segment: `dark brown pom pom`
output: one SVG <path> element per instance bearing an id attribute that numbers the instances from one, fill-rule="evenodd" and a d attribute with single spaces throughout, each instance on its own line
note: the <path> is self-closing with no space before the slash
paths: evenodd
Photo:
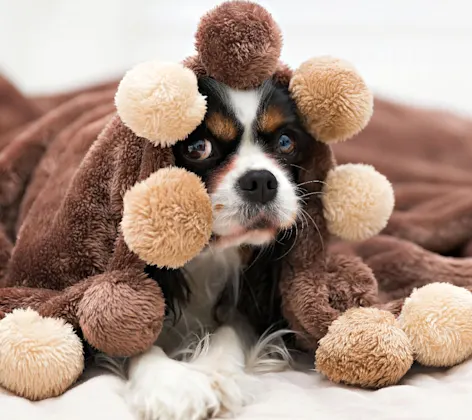
<path id="1" fill-rule="evenodd" d="M 208 12 L 201 20 L 196 35 L 196 47 L 201 60 L 209 75 L 233 88 L 240 89 L 246 89 L 256 87 L 273 75 L 277 67 L 282 45 L 282 37 L 280 29 L 271 16 L 264 8 L 257 4 L 246 1 L 228 1 Z"/>

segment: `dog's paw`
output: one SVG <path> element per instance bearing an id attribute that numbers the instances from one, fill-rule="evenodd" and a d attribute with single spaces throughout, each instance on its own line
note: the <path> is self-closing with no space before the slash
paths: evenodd
<path id="1" fill-rule="evenodd" d="M 258 382 L 255 377 L 247 374 L 242 371 L 238 372 L 232 372 L 220 370 L 207 374 L 210 379 L 212 388 L 218 400 L 218 411 L 215 413 L 220 417 L 233 417 L 241 412 L 244 407 L 253 401 L 256 393 L 256 385 Z"/>
<path id="2" fill-rule="evenodd" d="M 194 369 L 190 365 L 170 360 L 160 363 L 161 366 L 141 372 L 130 379 L 125 397 L 130 407 L 140 420 L 203 420 L 214 417 L 220 410 L 219 400 L 211 381 L 207 374 Z"/>

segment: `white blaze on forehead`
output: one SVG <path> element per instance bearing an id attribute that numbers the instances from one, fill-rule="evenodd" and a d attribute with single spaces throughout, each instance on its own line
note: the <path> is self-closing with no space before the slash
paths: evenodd
<path id="1" fill-rule="evenodd" d="M 244 130 L 240 144 L 232 160 L 231 168 L 220 181 L 217 187 L 211 194 L 211 198 L 214 205 L 222 205 L 223 209 L 214 214 L 213 232 L 221 236 L 231 237 L 230 241 L 231 245 L 242 243 L 261 245 L 271 241 L 274 237 L 273 232 L 245 231 L 245 225 L 249 222 L 242 217 L 247 203 L 241 194 L 238 185 L 239 179 L 246 173 L 252 170 L 267 170 L 274 175 L 278 183 L 277 194 L 275 198 L 267 207 L 277 221 L 279 226 L 286 228 L 295 222 L 299 209 L 298 198 L 296 194 L 296 187 L 291 180 L 289 173 L 274 159 L 264 151 L 264 146 L 256 141 L 256 135 L 255 125 L 263 96 L 260 90 L 243 91 L 226 88 L 226 104 Z"/>
<path id="2" fill-rule="evenodd" d="M 228 94 L 230 102 L 230 105 L 238 121 L 240 122 L 244 129 L 242 138 L 242 142 L 247 142 L 252 140 L 253 127 L 256 120 L 261 98 L 261 92 L 258 90 L 251 90 L 245 91 L 228 88 Z"/>

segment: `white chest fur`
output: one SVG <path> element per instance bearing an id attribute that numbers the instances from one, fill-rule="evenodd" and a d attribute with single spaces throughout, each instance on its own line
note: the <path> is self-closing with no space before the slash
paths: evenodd
<path id="1" fill-rule="evenodd" d="M 226 286 L 233 287 L 235 292 L 238 290 L 241 266 L 241 261 L 237 246 L 220 250 L 207 249 L 183 267 L 190 291 L 190 299 L 187 305 L 181 309 L 181 314 L 176 323 L 172 316 L 167 320 L 156 344 L 161 347 L 167 353 L 171 352 L 182 346 L 184 339 L 195 338 L 195 334 L 200 337 L 203 333 L 214 331 L 217 326 L 214 319 L 213 310 L 222 292 Z"/>

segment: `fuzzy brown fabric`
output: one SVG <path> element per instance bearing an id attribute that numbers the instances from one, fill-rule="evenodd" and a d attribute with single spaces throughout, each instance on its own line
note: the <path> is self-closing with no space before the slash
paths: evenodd
<path id="1" fill-rule="evenodd" d="M 291 288 L 282 290 L 286 295 L 285 314 L 300 331 L 304 332 L 312 348 L 323 337 L 332 321 L 350 306 L 374 306 L 398 314 L 406 297 L 416 288 L 432 282 L 446 282 L 472 290 L 472 259 L 463 257 L 472 256 L 472 202 L 467 192 L 472 180 L 470 165 L 472 158 L 472 120 L 443 111 L 415 108 L 377 98 L 372 120 L 364 131 L 351 141 L 333 146 L 338 163 L 354 162 L 371 164 L 393 182 L 396 196 L 396 207 L 388 225 L 380 236 L 356 244 L 333 239 L 328 247 L 326 261 L 322 260 L 318 264 L 326 265 L 329 276 L 320 277 L 320 271 L 308 251 L 321 246 L 318 239 L 301 237 L 300 242 L 306 239 L 306 246 L 299 245 L 287 259 L 292 266 L 284 284 Z M 323 220 L 315 219 L 322 232 Z M 293 260 L 300 251 L 301 258 Z M 312 253 L 319 256 L 320 249 Z"/>
<path id="2" fill-rule="evenodd" d="M 41 115 L 41 109 L 33 102 L 27 98 L 24 97 L 13 85 L 13 84 L 4 77 L 0 75 L 0 137 L 20 126 L 35 119 Z"/>
<path id="3" fill-rule="evenodd" d="M 4 215 L 12 208 L 15 217 L 2 221 L 9 236 L 0 237 L 0 261 L 4 264 L 2 282 L 7 287 L 0 290 L 0 311 L 6 314 L 16 307 L 31 307 L 46 316 L 60 316 L 81 329 L 88 342 L 97 348 L 112 355 L 130 355 L 143 351 L 156 339 L 161 327 L 164 310 L 164 301 L 159 287 L 144 275 L 144 264 L 128 250 L 118 231 L 123 206 L 122 195 L 131 186 L 159 168 L 173 163 L 172 153 L 164 151 L 159 153 L 145 140 L 137 137 L 115 117 L 112 97 L 116 91 L 107 84 L 100 88 L 90 88 L 65 101 L 20 131 L 1 152 L 0 202 Z M 11 242 L 17 240 L 10 259 Z"/>
<path id="4" fill-rule="evenodd" d="M 291 324 L 310 336 L 313 344 L 324 335 L 328 326 L 343 311 L 352 306 L 385 304 L 395 312 L 400 311 L 402 299 L 411 293 L 413 288 L 434 281 L 444 281 L 463 286 L 470 286 L 472 276 L 472 264 L 469 260 L 447 256 L 467 253 L 471 239 L 471 203 L 465 191 L 472 179 L 467 166 L 472 153 L 472 121 L 442 112 L 410 108 L 377 99 L 373 119 L 364 132 L 354 141 L 334 146 L 339 163 L 356 161 L 371 163 L 393 181 L 397 197 L 396 210 L 383 235 L 360 244 L 336 242 L 329 248 L 333 252 L 326 259 L 312 257 L 327 252 L 328 240 L 324 219 L 320 216 L 321 202 L 312 199 L 310 212 L 322 235 L 301 231 L 296 249 L 288 256 L 283 275 L 282 292 L 285 301 L 284 312 Z M 73 219 L 64 224 L 62 217 L 51 217 L 58 209 L 74 173 L 90 145 L 113 111 L 112 98 L 114 91 L 108 84 L 105 89 L 81 94 L 65 102 L 27 126 L 1 151 L 2 174 L 0 178 L 2 213 L 17 216 L 2 220 L 5 226 L 1 238 L 0 262 L 4 271 L 18 227 L 28 217 L 21 230 L 22 237 L 12 258 L 10 272 L 2 278 L 4 283 L 61 290 L 80 280 L 103 272 L 114 247 L 104 241 L 97 238 L 109 228 L 114 236 L 121 211 L 121 194 L 104 187 L 105 192 L 94 189 L 110 185 L 110 173 L 102 175 L 109 178 L 98 185 L 81 186 L 71 195 L 71 211 L 76 205 L 81 207 Z M 84 196 L 109 197 L 115 195 L 116 217 L 103 226 L 86 212 L 94 206 L 78 203 Z M 332 164 L 330 149 L 319 144 L 316 153 L 316 173 L 302 173 L 303 179 L 323 179 Z M 71 234 L 86 222 L 95 239 L 91 244 Z M 142 140 L 136 139 L 137 156 L 126 156 L 127 168 L 139 168 Z M 113 142 L 108 136 L 114 128 L 110 125 L 98 144 Z M 100 162 L 115 153 L 93 150 Z M 69 248 L 68 259 L 56 261 L 56 254 Z M 3 295 L 1 310 L 8 313 L 12 308 Z M 44 259 L 40 261 L 28 256 L 40 249 Z M 50 304 L 44 304 L 44 313 L 54 314 Z M 113 163 L 107 160 L 102 171 L 109 171 Z M 320 188 L 320 184 L 310 184 L 312 193 Z M 130 180 L 122 179 L 119 183 L 132 184 Z M 13 105 L 20 114 L 23 106 Z M 381 292 L 377 295 L 376 278 Z M 358 257 L 367 262 L 367 268 Z M 26 305 L 37 306 L 28 301 Z"/>
<path id="5" fill-rule="evenodd" d="M 8 313 L 15 307 L 32 307 L 44 315 L 63 317 L 82 331 L 87 341 L 99 349 L 113 355 L 130 355 L 145 350 L 159 334 L 164 312 L 164 302 L 160 288 L 143 274 L 144 263 L 128 250 L 118 229 L 123 209 L 123 195 L 126 190 L 158 169 L 173 164 L 171 151 L 154 148 L 147 140 L 137 137 L 114 115 L 112 99 L 117 84 L 113 82 L 48 98 L 25 98 L 9 83 L 1 78 L 0 105 L 11 117 L 0 125 L 0 137 L 3 141 L 0 156 L 0 270 L 3 285 L 21 287 L 0 289 L 0 314 Z M 472 201 L 467 193 L 472 181 L 470 162 L 472 158 L 472 121 L 446 112 L 414 108 L 376 99 L 373 118 L 366 129 L 353 140 L 330 147 L 317 141 L 299 175 L 299 181 L 323 181 L 334 164 L 333 150 L 339 163 L 358 162 L 371 164 L 393 182 L 397 199 L 394 215 L 381 235 L 361 243 L 330 242 L 320 196 L 312 195 L 305 210 L 312 224 L 307 228 L 299 221 L 296 245 L 283 259 L 280 276 L 280 297 L 283 317 L 304 337 L 302 344 L 313 350 L 335 318 L 353 306 L 374 306 L 399 314 L 404 299 L 415 288 L 437 280 L 472 289 L 472 259 L 462 258 L 472 254 Z M 245 299 L 251 291 L 243 291 L 242 306 L 256 325 L 263 318 L 260 313 L 253 313 L 254 303 Z M 211 74 L 198 56 L 184 62 L 200 77 Z M 280 62 L 274 77 L 287 86 L 292 72 Z M 307 183 L 308 193 L 322 192 L 322 183 Z M 263 305 L 270 291 L 256 290 L 257 300 Z"/>
<path id="6" fill-rule="evenodd" d="M 472 182 L 470 163 L 472 155 L 472 120 L 441 111 L 407 107 L 381 100 L 376 100 L 374 117 L 366 129 L 355 141 L 334 147 L 339 161 L 360 161 L 373 164 L 378 170 L 387 176 L 394 185 L 397 203 L 396 209 L 384 233 L 413 242 L 428 250 L 447 255 L 468 256 L 468 244 L 472 237 L 472 201 L 467 191 Z"/>
<path id="7" fill-rule="evenodd" d="M 157 154 L 146 140 L 137 137 L 115 116 L 96 141 L 92 150 L 84 157 L 92 142 L 103 127 L 105 120 L 84 127 L 84 133 L 76 133 L 76 144 L 70 144 L 60 159 L 61 164 L 56 167 L 34 201 L 20 230 L 20 238 L 12 255 L 6 280 L 7 285 L 18 285 L 59 290 L 67 289 L 65 294 L 50 302 L 36 308 L 41 315 L 60 316 L 70 320 L 77 314 L 78 320 L 72 323 L 80 326 L 88 342 L 98 349 L 113 355 L 124 355 L 135 354 L 148 348 L 156 339 L 161 327 L 164 305 L 162 295 L 156 283 L 144 275 L 144 263 L 132 254 L 124 244 L 118 230 L 122 212 L 122 195 L 127 189 L 159 168 L 172 163 L 171 154 Z M 155 165 L 140 165 L 144 157 Z"/>
<path id="8" fill-rule="evenodd" d="M 0 202 L 3 227 L 0 231 L 0 259 L 3 285 L 22 287 L 0 289 L 0 313 L 6 314 L 16 307 L 31 307 L 48 316 L 61 316 L 83 331 L 85 338 L 97 348 L 114 355 L 135 354 L 150 345 L 160 331 L 164 307 L 161 290 L 143 275 L 144 263 L 129 252 L 118 232 L 123 193 L 127 188 L 156 170 L 172 163 L 171 153 L 163 153 L 129 131 L 113 113 L 113 85 L 107 84 L 101 89 L 87 89 L 30 122 L 27 118 L 18 120 L 19 127 L 9 126 L 7 130 L 18 130 L 1 152 Z M 377 99 L 373 119 L 364 132 L 354 141 L 334 146 L 338 163 L 357 161 L 371 163 L 393 181 L 397 197 L 396 210 L 383 235 L 355 244 L 329 240 L 320 200 L 313 195 L 306 210 L 316 223 L 318 230 L 303 229 L 300 223 L 296 246 L 284 259 L 281 276 L 281 294 L 283 314 L 287 321 L 305 337 L 302 343 L 313 349 L 335 319 L 352 306 L 375 306 L 399 313 L 404 298 L 416 287 L 435 281 L 444 281 L 472 289 L 472 260 L 457 257 L 469 253 L 472 234 L 468 224 L 471 218 L 470 200 L 465 193 L 471 179 L 467 165 L 472 156 L 471 121 L 448 113 L 412 108 Z M 300 182 L 324 179 L 334 160 L 329 146 L 316 142 L 311 161 L 304 162 L 305 171 L 300 171 Z M 322 183 L 307 184 L 309 192 L 321 191 Z M 242 299 L 250 318 L 253 304 Z M 11 106 L 21 115 L 26 99 L 19 105 Z M 105 126 L 93 148 L 88 149 Z M 10 259 L 12 243 L 16 241 L 16 247 Z M 266 290 L 259 293 L 263 303 Z M 260 314 L 251 316 L 256 322 Z"/>
<path id="9" fill-rule="evenodd" d="M 471 121 L 441 112 L 412 108 L 377 99 L 372 121 L 353 141 L 329 146 L 326 141 L 343 140 L 363 128 L 370 115 L 371 95 L 352 69 L 347 71 L 357 81 L 345 91 L 342 65 L 332 74 L 333 61 L 311 60 L 306 66 L 322 64 L 322 72 L 298 72 L 298 85 L 290 69 L 280 62 L 281 32 L 265 9 L 250 2 L 232 1 L 217 7 L 203 18 L 195 39 L 198 54 L 183 63 L 199 77 L 212 76 L 234 88 L 254 88 L 270 77 L 291 89 L 292 97 L 307 94 L 307 103 L 294 98 L 302 117 L 309 117 L 307 128 L 314 136 L 311 150 L 306 150 L 295 180 L 307 191 L 303 216 L 297 223 L 296 240 L 278 262 L 266 258 L 263 262 L 250 261 L 240 296 L 240 307 L 261 333 L 272 323 L 285 323 L 298 332 L 299 345 L 313 351 L 336 319 L 351 308 L 360 306 L 386 309 L 396 315 L 414 288 L 439 280 L 472 289 L 472 260 L 463 257 L 472 253 L 472 201 L 467 194 L 472 178 L 469 167 L 472 156 Z M 158 283 L 145 274 L 146 263 L 129 249 L 119 227 L 123 217 L 125 192 L 162 168 L 173 166 L 174 160 L 171 148 L 161 148 L 131 131 L 115 113 L 113 102 L 117 81 L 49 97 L 26 98 L 4 79 L 0 79 L 0 108 L 9 118 L 0 119 L 0 275 L 0 318 L 16 308 L 30 307 L 44 316 L 60 317 L 72 324 L 92 347 L 113 356 L 132 356 L 148 349 L 158 337 L 165 317 L 165 300 Z M 338 163 L 370 163 L 393 182 L 397 198 L 396 210 L 382 235 L 355 244 L 330 239 L 322 202 L 323 184 L 334 165 Z M 336 100 L 312 103 L 320 99 L 340 99 L 349 101 L 347 126 Z M 328 118 L 323 130 L 311 130 L 326 116 L 342 118 Z M 325 91 L 327 97 L 317 94 L 317 90 Z"/>
<path id="10" fill-rule="evenodd" d="M 463 286 L 470 285 L 472 260 L 460 257 L 472 257 L 472 201 L 468 193 L 472 184 L 470 165 L 472 158 L 472 120 L 449 112 L 409 107 L 377 99 L 373 119 L 361 135 L 353 142 L 334 146 L 338 161 L 360 161 L 372 164 L 392 181 L 396 196 L 396 209 L 383 234 L 362 244 L 337 244 L 333 246 L 346 252 L 353 252 L 364 258 L 374 270 L 381 285 L 391 290 L 402 284 L 406 286 L 405 294 L 409 292 L 414 284 L 419 285 L 434 281 L 444 281 Z"/>
<path id="11" fill-rule="evenodd" d="M 83 125 L 72 126 L 72 122 L 77 119 L 86 111 L 93 108 L 95 104 L 108 102 L 108 106 L 111 107 L 110 101 L 112 93 L 108 85 L 109 95 L 97 94 L 89 97 L 81 96 L 79 92 L 75 92 L 74 100 L 55 109 L 49 113 L 46 105 L 38 106 L 36 99 L 24 97 L 9 81 L 0 76 L 0 113 L 5 117 L 0 125 L 0 274 L 0 284 L 5 283 L 4 272 L 11 253 L 12 246 L 17 234 L 16 225 L 25 190 L 38 163 L 49 144 L 58 136 L 66 136 Z M 60 104 L 59 98 L 70 94 L 49 96 L 50 102 Z M 97 87 L 93 86 L 86 89 L 100 91 Z"/>
<path id="12" fill-rule="evenodd" d="M 6 206 L 16 204 L 13 222 L 9 225 L 12 241 L 16 241 L 3 281 L 7 287 L 0 290 L 0 311 L 7 314 L 15 307 L 31 307 L 44 316 L 60 316 L 81 330 L 85 339 L 96 348 L 112 355 L 131 355 L 145 350 L 156 339 L 161 327 L 164 313 L 164 302 L 159 286 L 143 274 L 145 263 L 128 250 L 119 231 L 123 207 L 123 195 L 126 190 L 158 169 L 173 164 L 171 150 L 155 148 L 150 142 L 135 135 L 116 116 L 112 117 L 112 90 L 106 88 L 83 93 L 59 105 L 21 131 L 4 152 L 11 153 L 0 186 L 13 178 L 16 182 L 0 196 L 0 202 Z M 307 208 L 309 217 L 316 221 L 319 234 L 309 229 L 302 230 L 292 253 L 288 256 L 282 272 L 282 307 L 290 324 L 309 334 L 313 345 L 339 313 L 352 306 L 370 302 L 370 296 L 354 293 L 362 277 L 368 285 L 376 284 L 372 272 L 357 258 L 335 256 L 327 258 L 324 253 L 328 238 L 321 201 L 313 196 Z M 330 148 L 322 142 L 315 142 L 303 165 L 307 170 L 300 172 L 300 182 L 324 179 L 334 163 Z M 250 301 L 244 309 L 255 323 L 260 314 L 250 315 L 253 305 Z M 306 189 L 310 192 L 320 191 L 322 183 L 310 183 Z M 290 72 L 285 66 L 280 73 L 288 80 Z M 309 285 L 310 291 L 303 296 L 298 291 Z M 322 302 L 327 284 L 331 288 Z M 309 307 L 301 301 L 302 296 Z"/>

